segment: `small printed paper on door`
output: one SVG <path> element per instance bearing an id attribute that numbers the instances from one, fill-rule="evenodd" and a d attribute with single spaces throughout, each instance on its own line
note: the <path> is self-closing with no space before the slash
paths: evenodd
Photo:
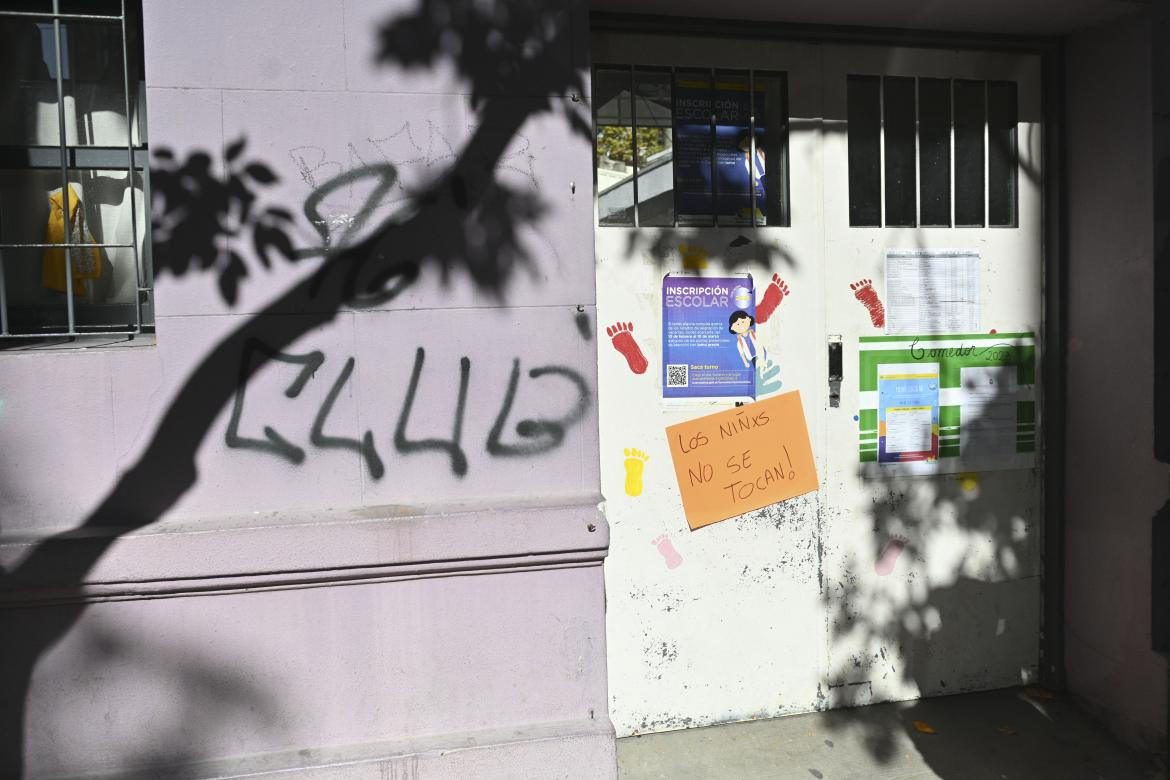
<path id="1" fill-rule="evenodd" d="M 818 477 L 799 390 L 667 427 L 666 431 L 688 526 L 693 530 L 818 489 Z"/>
<path id="2" fill-rule="evenodd" d="M 863 476 L 919 475 L 1033 467 L 1037 437 L 1036 378 L 1036 347 L 1033 333 L 973 334 L 958 334 L 862 337 L 859 344 L 859 459 Z"/>
<path id="3" fill-rule="evenodd" d="M 886 253 L 886 333 L 892 335 L 925 334 L 974 332 L 980 329 L 979 251 L 971 249 L 888 249 Z"/>

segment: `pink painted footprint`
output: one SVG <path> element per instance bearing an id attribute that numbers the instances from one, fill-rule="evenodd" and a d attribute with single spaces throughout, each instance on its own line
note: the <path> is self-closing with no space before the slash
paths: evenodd
<path id="1" fill-rule="evenodd" d="M 636 374 L 643 374 L 648 366 L 648 362 L 632 336 L 633 324 L 628 322 L 624 323 L 620 322 L 607 327 L 607 334 L 611 337 L 614 348 L 626 359 L 631 371 Z"/>
<path id="2" fill-rule="evenodd" d="M 873 288 L 871 279 L 866 278 L 850 285 L 856 299 L 863 304 L 870 316 L 873 326 L 879 328 L 884 327 L 885 321 L 884 307 L 877 293 Z"/>
<path id="3" fill-rule="evenodd" d="M 874 568 L 876 573 L 880 576 L 887 576 L 892 572 L 899 557 L 905 548 L 907 541 L 904 537 L 896 536 L 888 541 L 875 563 Z"/>
<path id="4" fill-rule="evenodd" d="M 765 324 L 778 307 L 784 298 L 790 294 L 788 286 L 777 274 L 773 274 L 772 281 L 766 289 L 762 298 L 756 307 L 756 320 L 758 324 Z"/>
<path id="5" fill-rule="evenodd" d="M 652 543 L 663 557 L 668 569 L 674 569 L 681 565 L 683 560 L 680 554 L 678 553 L 670 539 L 667 535 L 664 534 L 654 539 Z"/>

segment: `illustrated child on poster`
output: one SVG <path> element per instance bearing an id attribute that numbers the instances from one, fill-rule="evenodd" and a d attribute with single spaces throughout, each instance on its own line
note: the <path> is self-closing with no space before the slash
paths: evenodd
<path id="1" fill-rule="evenodd" d="M 755 319 L 744 311 L 738 310 L 730 315 L 729 322 L 729 332 L 737 336 L 737 348 L 745 368 L 754 368 L 757 362 L 757 358 L 766 356 L 766 351 L 759 345 L 755 330 Z"/>

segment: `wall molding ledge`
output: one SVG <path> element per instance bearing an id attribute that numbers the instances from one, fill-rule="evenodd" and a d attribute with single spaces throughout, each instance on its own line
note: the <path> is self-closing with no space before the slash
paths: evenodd
<path id="1" fill-rule="evenodd" d="M 176 519 L 127 534 L 66 532 L 46 539 L 0 539 L 0 567 L 11 573 L 0 592 L 0 609 L 63 603 L 129 600 L 310 587 L 600 565 L 608 552 L 609 529 L 596 497 L 590 496 L 578 503 L 528 504 L 505 506 L 455 506 L 415 514 L 405 507 L 382 507 L 312 511 L 296 510 L 225 517 Z M 34 552 L 43 558 L 35 573 L 20 576 L 21 563 Z"/>
<path id="2" fill-rule="evenodd" d="M 421 777 L 459 777 L 512 776 L 517 767 L 539 768 L 542 777 L 572 777 L 613 778 L 617 777 L 615 736 L 612 725 L 604 712 L 597 712 L 594 719 L 562 721 L 436 735 L 363 745 L 272 753 L 238 759 L 222 760 L 86 776 L 103 780 L 143 780 L 159 777 L 162 769 L 168 777 L 225 780 L 237 778 L 291 778 L 310 777 L 314 780 L 394 779 L 411 780 Z"/>

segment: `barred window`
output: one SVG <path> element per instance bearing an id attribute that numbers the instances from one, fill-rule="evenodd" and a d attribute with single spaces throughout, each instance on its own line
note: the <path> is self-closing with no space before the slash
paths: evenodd
<path id="1" fill-rule="evenodd" d="M 748 70 L 693 69 L 612 65 L 595 67 L 593 83 L 598 221 L 601 226 L 785 226 L 789 224 L 787 157 L 788 114 L 786 74 Z"/>
<path id="2" fill-rule="evenodd" d="M 1014 227 L 1018 226 L 1017 141 L 1017 86 L 1014 82 L 860 75 L 847 76 L 849 209 L 851 226 L 860 227 Z"/>
<path id="3" fill-rule="evenodd" d="M 0 0 L 0 348 L 46 338 L 69 340 L 87 334 L 124 336 L 153 331 L 152 276 L 149 260 L 148 183 L 140 0 Z"/>

